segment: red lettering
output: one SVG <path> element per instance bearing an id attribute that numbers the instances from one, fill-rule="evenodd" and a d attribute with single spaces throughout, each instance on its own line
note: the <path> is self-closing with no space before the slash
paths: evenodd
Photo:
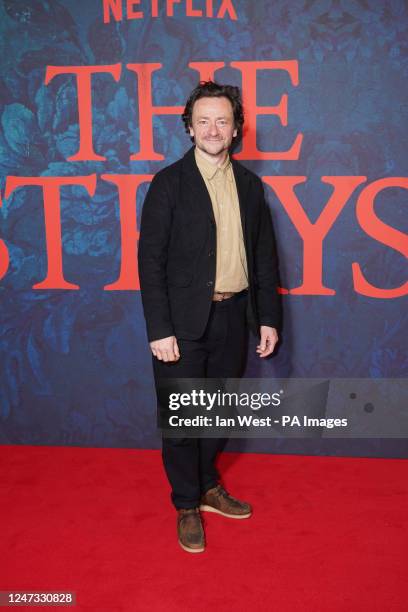
<path id="1" fill-rule="evenodd" d="M 97 66 L 47 66 L 45 81 L 46 86 L 56 75 L 67 74 L 72 74 L 76 75 L 78 98 L 79 132 L 80 147 L 77 153 L 67 158 L 67 161 L 89 161 L 106 160 L 106 157 L 96 154 L 93 149 L 92 126 L 91 74 L 102 73 L 110 73 L 114 77 L 115 81 L 119 80 L 121 72 L 121 64 Z"/>
<path id="2" fill-rule="evenodd" d="M 212 18 L 213 16 L 213 0 L 206 0 L 206 16 Z"/>
<path id="3" fill-rule="evenodd" d="M 237 20 L 237 15 L 234 8 L 232 4 L 232 0 L 223 0 L 222 4 L 217 15 L 217 18 L 222 18 L 224 17 L 226 12 L 228 12 L 231 19 L 233 20 Z"/>
<path id="4" fill-rule="evenodd" d="M 136 199 L 138 187 L 143 183 L 151 181 L 154 175 L 116 175 L 102 174 L 101 178 L 116 185 L 119 196 L 120 224 L 121 228 L 121 266 L 119 278 L 114 282 L 105 286 L 104 290 L 140 290 L 140 285 L 137 264 L 137 249 L 139 234 L 137 229 L 136 206 Z"/>
<path id="5" fill-rule="evenodd" d="M 399 187 L 404 189 L 408 189 L 408 178 L 402 177 L 392 177 L 377 180 L 364 188 L 357 201 L 356 208 L 356 214 L 358 222 L 367 234 L 379 242 L 392 248 L 408 258 L 408 236 L 402 232 L 386 224 L 376 216 L 374 208 L 374 202 L 377 195 L 385 189 L 393 187 Z M 408 281 L 404 283 L 399 287 L 387 289 L 375 287 L 368 282 L 364 277 L 359 264 L 354 261 L 352 268 L 354 287 L 357 293 L 367 296 L 377 298 L 393 298 L 408 295 Z"/>
<path id="6" fill-rule="evenodd" d="M 7 247 L 4 241 L 0 239 L 0 280 L 4 277 L 8 270 L 9 264 L 9 255 Z"/>
<path id="7" fill-rule="evenodd" d="M 164 114 L 181 114 L 184 109 L 184 106 L 153 106 L 152 101 L 152 86 L 151 81 L 152 73 L 162 67 L 162 64 L 156 63 L 147 63 L 143 64 L 127 64 L 127 68 L 137 74 L 138 78 L 139 108 L 140 151 L 131 155 L 129 160 L 163 160 L 164 156 L 156 152 L 153 147 L 153 115 Z"/>
<path id="8" fill-rule="evenodd" d="M 130 19 L 136 19 L 143 18 L 143 15 L 144 16 L 142 11 L 135 11 L 134 9 L 134 5 L 140 5 L 140 0 L 127 0 L 127 18 Z"/>
<path id="9" fill-rule="evenodd" d="M 152 0 L 152 17 L 158 17 L 158 0 Z"/>
<path id="10" fill-rule="evenodd" d="M 66 281 L 63 275 L 61 230 L 60 207 L 60 187 L 67 185 L 82 185 L 92 197 L 96 187 L 96 174 L 86 176 L 56 177 L 49 176 L 35 177 L 23 177 L 11 176 L 7 177 L 5 192 L 6 199 L 18 187 L 33 185 L 43 187 L 44 213 L 48 269 L 46 278 L 41 282 L 34 285 L 32 289 L 79 289 L 78 285 Z"/>
<path id="11" fill-rule="evenodd" d="M 302 239 L 304 244 L 303 263 L 303 281 L 301 285 L 289 291 L 283 288 L 280 293 L 288 293 L 296 295 L 334 295 L 335 291 L 323 285 L 322 275 L 323 263 L 323 241 L 353 192 L 358 185 L 366 181 L 366 177 L 360 176 L 337 176 L 331 177 L 325 176 L 321 177 L 322 182 L 333 185 L 334 189 L 326 205 L 315 223 L 311 223 L 294 192 L 294 187 L 305 182 L 308 177 L 300 176 L 263 176 L 263 180 L 273 189 Z"/>
<path id="12" fill-rule="evenodd" d="M 111 11 L 113 16 L 116 21 L 121 21 L 123 16 L 122 13 L 122 0 L 103 0 L 103 23 L 110 23 L 110 13 Z"/>
<path id="13" fill-rule="evenodd" d="M 4 277 L 8 270 L 9 264 L 9 255 L 7 247 L 4 241 L 0 239 L 0 280 Z M 2 205 L 2 200 L 0 195 L 0 208 Z"/>
<path id="14" fill-rule="evenodd" d="M 182 1 L 180 0 L 167 0 L 166 4 L 167 12 L 166 11 L 167 16 L 172 17 L 174 16 L 174 4 L 178 4 Z"/>
<path id="15" fill-rule="evenodd" d="M 186 0 L 186 15 L 192 17 L 201 17 L 204 15 L 203 14 L 202 10 L 193 8 L 193 0 Z"/>
<path id="16" fill-rule="evenodd" d="M 257 89 L 256 79 L 258 70 L 285 70 L 289 75 L 293 86 L 298 86 L 298 62 L 294 60 L 277 60 L 275 61 L 261 61 L 257 62 L 245 61 L 231 62 L 231 67 L 236 68 L 242 72 L 242 92 L 243 104 L 246 111 L 246 119 L 242 142 L 242 151 L 233 156 L 237 159 L 254 160 L 295 160 L 299 159 L 303 135 L 298 133 L 293 144 L 289 150 L 280 152 L 263 152 L 258 150 L 256 140 L 256 115 L 274 115 L 278 116 L 283 126 L 287 126 L 287 94 L 283 95 L 278 105 L 274 106 L 258 106 L 256 101 Z"/>

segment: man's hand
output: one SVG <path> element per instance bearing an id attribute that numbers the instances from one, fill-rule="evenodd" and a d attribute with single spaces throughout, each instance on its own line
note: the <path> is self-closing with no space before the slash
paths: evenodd
<path id="1" fill-rule="evenodd" d="M 180 354 L 176 338 L 175 336 L 171 336 L 164 338 L 160 339 L 150 342 L 151 351 L 156 358 L 165 362 L 175 362 L 180 358 Z"/>
<path id="2" fill-rule="evenodd" d="M 278 334 L 276 329 L 272 327 L 266 326 L 260 326 L 260 332 L 261 338 L 260 343 L 257 347 L 256 351 L 262 359 L 270 355 L 273 351 L 278 340 Z"/>

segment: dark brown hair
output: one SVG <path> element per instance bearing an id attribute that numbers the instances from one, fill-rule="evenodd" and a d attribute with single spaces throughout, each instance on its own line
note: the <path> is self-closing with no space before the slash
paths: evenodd
<path id="1" fill-rule="evenodd" d="M 200 81 L 191 93 L 187 101 L 182 115 L 182 119 L 184 123 L 186 133 L 189 134 L 189 129 L 192 125 L 192 118 L 193 106 L 198 99 L 205 97 L 226 97 L 230 102 L 232 106 L 234 119 L 234 125 L 237 130 L 237 135 L 235 141 L 239 140 L 242 133 L 242 128 L 244 121 L 244 115 L 242 103 L 241 94 L 239 87 L 228 85 L 223 85 L 210 81 Z M 190 139 L 194 142 L 194 137 Z"/>

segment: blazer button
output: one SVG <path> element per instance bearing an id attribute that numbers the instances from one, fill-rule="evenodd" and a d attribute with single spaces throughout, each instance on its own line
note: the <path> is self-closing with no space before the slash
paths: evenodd
<path id="1" fill-rule="evenodd" d="M 214 256 L 214 251 L 212 250 L 208 252 L 208 256 L 210 257 Z"/>
<path id="2" fill-rule="evenodd" d="M 208 281 L 207 284 L 208 287 L 213 286 L 214 282 L 213 284 L 213 281 Z"/>

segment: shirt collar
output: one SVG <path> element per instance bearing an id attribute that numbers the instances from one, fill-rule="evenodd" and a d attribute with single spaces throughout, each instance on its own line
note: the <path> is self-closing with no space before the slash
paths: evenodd
<path id="1" fill-rule="evenodd" d="M 194 152 L 197 165 L 204 176 L 209 180 L 213 179 L 217 172 L 218 171 L 222 172 L 232 182 L 232 175 L 230 171 L 232 167 L 231 162 L 229 155 L 227 155 L 225 159 L 221 165 L 216 165 L 211 163 L 201 154 L 199 150 L 195 146 Z"/>

